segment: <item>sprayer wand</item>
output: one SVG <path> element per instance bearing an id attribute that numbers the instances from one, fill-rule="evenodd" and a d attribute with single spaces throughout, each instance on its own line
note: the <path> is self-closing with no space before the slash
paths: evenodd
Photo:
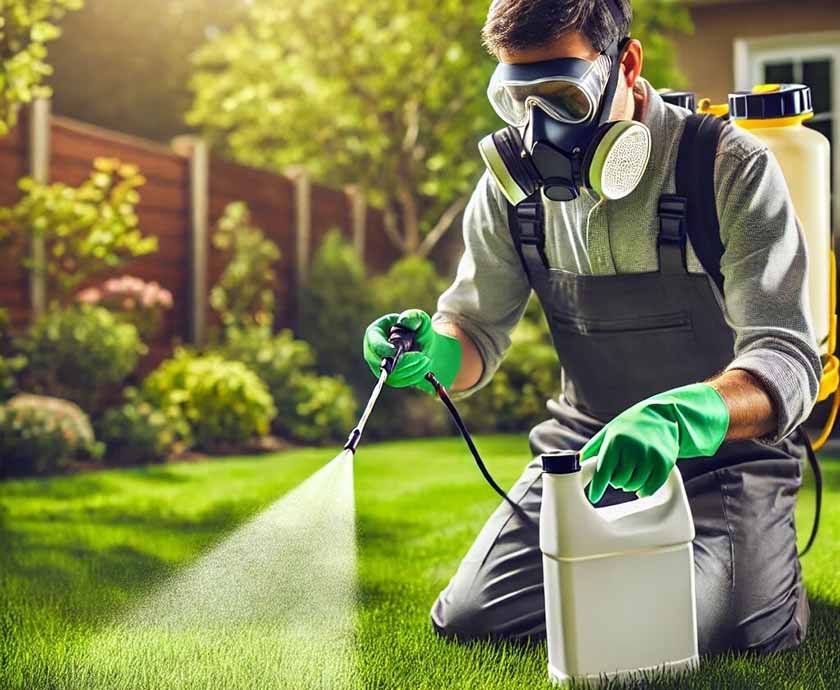
<path id="1" fill-rule="evenodd" d="M 389 341 L 395 348 L 395 352 L 392 356 L 383 358 L 380 364 L 380 373 L 359 422 L 350 434 L 344 448 L 354 453 L 359 445 L 364 428 L 388 378 L 404 353 L 417 350 L 414 331 L 401 326 L 394 326 L 389 333 Z M 523 508 L 512 500 L 493 478 L 483 461 L 469 431 L 445 388 L 431 371 L 425 377 L 447 409 L 470 451 L 483 477 L 491 487 L 512 509 L 524 521 L 535 528 L 538 524 L 525 512 Z"/>
<path id="2" fill-rule="evenodd" d="M 404 353 L 416 349 L 415 336 L 414 332 L 401 326 L 395 326 L 390 330 L 389 341 L 395 348 L 394 354 L 381 360 L 379 376 L 360 419 L 356 426 L 351 432 L 343 450 L 349 450 L 354 453 L 359 445 L 364 429 L 372 411 L 381 394 L 387 378 L 391 374 Z"/>

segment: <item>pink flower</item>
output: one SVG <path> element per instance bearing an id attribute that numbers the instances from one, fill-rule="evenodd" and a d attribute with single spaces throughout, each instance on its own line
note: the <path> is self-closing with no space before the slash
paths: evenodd
<path id="1" fill-rule="evenodd" d="M 98 288 L 92 287 L 84 290 L 77 294 L 77 301 L 81 303 L 90 304 L 97 304 L 102 298 L 102 293 Z"/>

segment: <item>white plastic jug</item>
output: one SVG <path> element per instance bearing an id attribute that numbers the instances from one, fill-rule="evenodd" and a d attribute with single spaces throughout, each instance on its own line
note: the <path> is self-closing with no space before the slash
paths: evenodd
<path id="1" fill-rule="evenodd" d="M 580 464 L 576 452 L 560 451 L 543 455 L 543 489 L 540 522 L 540 544 L 543 555 L 549 674 L 553 681 L 561 682 L 574 678 L 594 686 L 614 676 L 632 676 L 646 670 L 692 667 L 698 659 L 693 551 L 694 526 L 691 511 L 679 471 L 675 467 L 665 485 L 652 496 L 618 505 L 595 509 L 583 491 L 595 472 L 595 459 Z"/>

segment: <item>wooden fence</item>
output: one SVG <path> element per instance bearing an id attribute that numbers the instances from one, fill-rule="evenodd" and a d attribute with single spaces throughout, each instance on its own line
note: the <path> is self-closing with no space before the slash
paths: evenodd
<path id="1" fill-rule="evenodd" d="M 19 197 L 17 181 L 26 174 L 47 181 L 77 185 L 89 176 L 94 158 L 107 155 L 137 165 L 146 179 L 137 211 L 143 233 L 158 237 L 159 252 L 133 261 L 118 272 L 156 281 L 173 293 L 175 307 L 167 313 L 164 329 L 151 349 L 147 368 L 167 355 L 173 343 L 201 341 L 212 318 L 207 293 L 224 268 L 224 259 L 213 247 L 209 237 L 228 203 L 241 200 L 249 205 L 254 221 L 283 252 L 278 268 L 277 323 L 281 326 L 293 326 L 297 291 L 315 248 L 330 229 L 336 228 L 363 250 L 365 262 L 373 270 L 383 270 L 398 256 L 382 233 L 383 217 L 379 209 L 362 207 L 357 195 L 310 183 L 304 174 L 280 175 L 239 165 L 210 155 L 202 141 L 188 137 L 176 140 L 171 148 L 50 114 L 48 102 L 39 102 L 22 114 L 20 125 L 10 134 L 0 139 L 0 205 L 13 205 Z M 23 266 L 24 256 L 6 249 L 0 256 L 0 306 L 8 310 L 15 328 L 23 327 L 43 306 L 42 288 Z"/>

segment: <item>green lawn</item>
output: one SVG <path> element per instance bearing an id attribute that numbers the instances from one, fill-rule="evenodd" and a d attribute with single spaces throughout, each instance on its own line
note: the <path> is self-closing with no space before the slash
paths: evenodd
<path id="1" fill-rule="evenodd" d="M 333 453 L 309 448 L 269 457 L 237 458 L 95 473 L 45 480 L 16 481 L 0 484 L 0 688 L 70 688 L 73 684 L 61 675 L 66 662 L 147 593 L 150 586 L 178 573 L 247 520 L 317 470 Z M 358 542 L 358 593 L 352 666 L 343 673 L 340 687 L 410 689 L 423 688 L 548 688 L 543 645 L 479 644 L 460 646 L 438 639 L 430 630 L 427 612 L 496 502 L 456 438 L 362 446 L 356 460 L 356 499 Z M 699 671 L 686 678 L 647 684 L 656 688 L 839 688 L 840 676 L 840 463 L 825 461 L 826 488 L 823 525 L 818 542 L 803 564 L 812 603 L 812 623 L 809 639 L 799 651 L 767 657 L 722 658 L 705 661 Z M 237 665 L 254 670 L 248 687 L 307 688 L 301 678 L 260 678 L 261 630 L 239 625 L 226 640 L 247 641 L 249 653 L 232 658 L 219 643 L 218 656 L 185 661 L 177 688 L 240 688 L 244 683 Z M 167 653 L 182 643 L 172 636 L 134 638 L 127 635 L 109 646 L 112 665 L 105 686 L 115 690 L 162 687 L 155 665 L 179 663 Z M 478 440 L 492 470 L 505 485 L 511 483 L 528 457 L 525 437 L 496 436 Z M 800 500 L 800 523 L 804 534 L 810 524 L 813 498 L 810 481 Z M 142 672 L 121 674 L 120 663 L 140 665 Z"/>

